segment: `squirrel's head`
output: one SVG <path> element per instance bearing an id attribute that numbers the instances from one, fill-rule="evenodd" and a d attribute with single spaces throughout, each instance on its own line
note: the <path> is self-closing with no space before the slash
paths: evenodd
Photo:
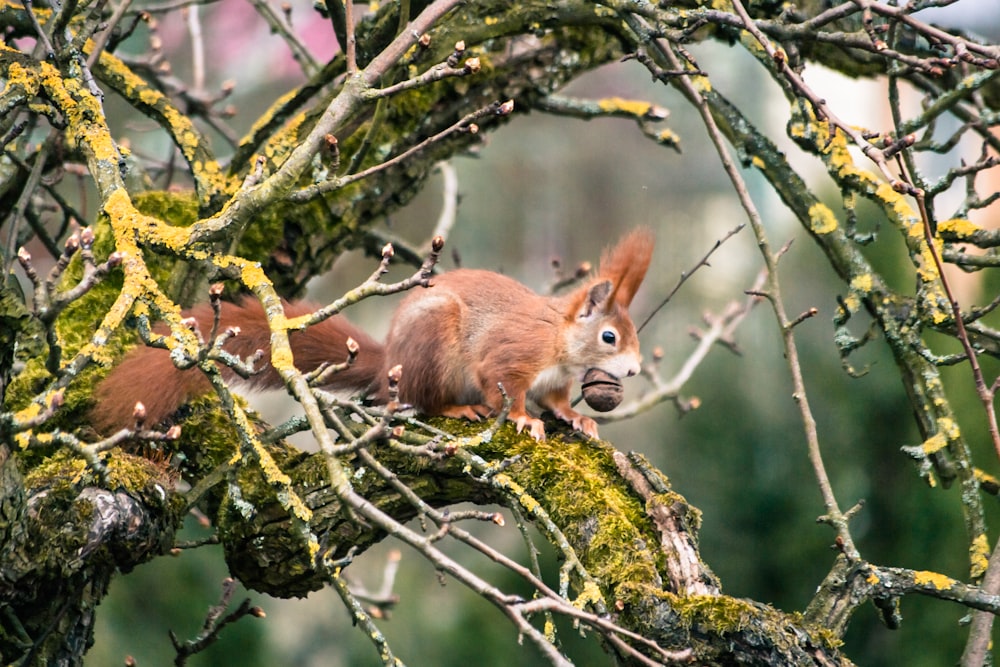
<path id="1" fill-rule="evenodd" d="M 573 293 L 567 316 L 573 320 L 572 333 L 568 342 L 568 352 L 575 365 L 588 369 L 598 368 L 618 378 L 631 376 L 639 373 L 641 360 L 635 326 L 628 312 L 628 308 L 641 284 L 650 263 L 653 246 L 653 236 L 649 229 L 639 228 L 627 235 L 615 246 L 603 254 L 596 278 Z"/>

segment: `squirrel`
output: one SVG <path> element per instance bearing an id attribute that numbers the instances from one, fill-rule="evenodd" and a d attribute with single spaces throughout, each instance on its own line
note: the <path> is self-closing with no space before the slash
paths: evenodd
<path id="1" fill-rule="evenodd" d="M 528 398 L 588 436 L 597 438 L 597 422 L 571 408 L 571 385 L 595 367 L 619 379 L 639 373 L 641 360 L 636 330 L 627 310 L 645 275 L 651 259 L 654 235 L 647 229 L 639 227 L 603 253 L 596 276 L 562 296 L 541 296 L 512 278 L 487 270 L 457 269 L 433 277 L 428 287 L 410 291 L 396 310 L 384 345 L 338 315 L 289 335 L 295 365 L 307 373 L 325 362 L 342 363 L 348 358 L 347 338 L 353 338 L 359 346 L 352 364 L 331 376 L 326 386 L 335 390 L 366 392 L 376 404 L 388 401 L 388 370 L 401 365 L 398 398 L 421 413 L 478 420 L 500 412 L 505 394 L 512 400 L 508 416 L 520 432 L 526 428 L 537 441 L 545 438 L 544 422 L 526 412 Z M 206 376 L 196 369 L 179 370 L 163 348 L 142 347 L 134 349 L 97 387 L 90 420 L 100 432 L 109 432 L 135 424 L 134 407 L 139 400 L 145 406 L 145 424 L 160 424 L 189 399 L 212 391 Z M 279 388 L 284 385 L 270 362 L 270 331 L 261 304 L 248 297 L 239 303 L 221 302 L 220 328 L 239 327 L 239 334 L 226 341 L 225 351 L 244 358 L 263 350 L 262 370 L 245 381 L 253 388 Z M 184 312 L 205 330 L 212 326 L 214 313 L 207 303 Z M 303 302 L 284 302 L 285 315 L 291 319 L 315 309 Z M 239 379 L 229 368 L 222 369 L 227 380 Z"/>

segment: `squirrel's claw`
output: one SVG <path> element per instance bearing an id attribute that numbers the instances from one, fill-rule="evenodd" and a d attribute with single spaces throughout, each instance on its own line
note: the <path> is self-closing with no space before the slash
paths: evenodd
<path id="1" fill-rule="evenodd" d="M 545 440 L 545 432 L 543 420 L 533 418 L 525 413 L 514 418 L 516 426 L 517 432 L 521 433 L 527 426 L 532 437 L 537 441 L 541 441 Z"/>
<path id="2" fill-rule="evenodd" d="M 598 427 L 596 422 L 591 418 L 583 415 L 579 415 L 571 421 L 574 429 L 581 432 L 594 439 L 598 439 Z"/>
<path id="3" fill-rule="evenodd" d="M 595 420 L 580 413 L 569 407 L 555 406 L 550 406 L 556 417 L 572 425 L 574 429 L 594 439 L 598 439 L 598 426 Z"/>

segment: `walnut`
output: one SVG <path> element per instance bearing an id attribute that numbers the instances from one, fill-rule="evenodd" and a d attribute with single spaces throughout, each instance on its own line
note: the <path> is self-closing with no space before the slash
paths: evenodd
<path id="1" fill-rule="evenodd" d="M 612 410 L 620 404 L 623 398 L 623 387 L 617 378 L 600 369 L 592 368 L 585 373 L 582 383 L 583 396 L 588 406 L 599 412 L 607 412 Z"/>

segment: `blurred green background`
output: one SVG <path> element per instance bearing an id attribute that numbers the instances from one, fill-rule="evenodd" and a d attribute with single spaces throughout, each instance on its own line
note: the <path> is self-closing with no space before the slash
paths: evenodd
<path id="1" fill-rule="evenodd" d="M 648 74 L 633 62 L 594 72 L 562 92 L 569 95 L 634 97 L 662 104 L 673 112 L 664 124 L 681 136 L 683 155 L 653 144 L 626 120 L 577 121 L 535 113 L 517 118 L 489 137 L 477 156 L 455 159 L 462 193 L 458 224 L 448 242 L 465 266 L 500 270 L 540 289 L 550 281 L 553 256 L 569 264 L 598 258 L 601 248 L 635 225 L 654 226 L 658 244 L 650 274 L 632 309 L 635 319 L 643 318 L 716 240 L 745 219 L 696 116 L 672 90 L 650 83 Z M 755 310 L 737 333 L 741 357 L 717 347 L 684 390 L 702 401 L 700 408 L 682 417 L 668 403 L 630 422 L 605 426 L 601 434 L 622 449 L 643 451 L 703 515 L 701 555 L 720 577 L 726 593 L 767 602 L 788 611 L 803 609 L 834 559 L 832 530 L 815 522 L 824 509 L 811 469 L 774 318 L 765 303 Z M 787 309 L 792 315 L 816 306 L 820 314 L 797 329 L 807 387 L 835 491 L 844 508 L 863 498 L 867 503 L 852 526 L 861 555 L 877 564 L 931 570 L 964 579 L 968 563 L 958 490 L 928 489 L 899 447 L 920 442 L 894 363 L 880 339 L 870 344 L 852 361 L 870 373 L 854 380 L 843 371 L 833 343 L 832 319 L 840 286 L 817 249 L 754 173 L 746 172 L 774 245 L 795 240 L 780 269 Z M 225 568 L 219 547 L 209 547 L 162 559 L 118 578 L 100 610 L 96 642 L 87 665 L 119 664 L 131 654 L 140 666 L 168 664 L 172 659 L 167 629 L 186 639 L 197 634 L 206 609 L 217 600 Z M 399 657 L 411 665 L 542 665 L 533 647 L 520 645 L 503 616 L 452 581 L 442 586 L 427 563 L 405 550 L 396 589 L 401 601 L 381 627 Z M 246 619 L 224 631 L 220 642 L 189 665 L 377 665 L 377 654 L 330 590 L 299 601 L 283 601 L 252 595 L 268 614 L 266 620 Z M 903 625 L 887 631 L 871 606 L 859 609 L 846 638 L 846 654 L 862 665 L 936 666 L 955 662 L 964 643 L 963 608 L 946 602 L 910 597 L 902 601 Z M 702 312 L 719 312 L 751 285 L 762 264 L 748 229 L 728 242 L 640 336 L 647 355 L 655 345 L 664 348 L 663 373 L 670 376 L 695 346 L 688 329 L 701 325 Z M 774 137 L 781 138 L 787 113 L 784 100 L 739 49 L 698 45 L 692 49 L 715 84 Z M 284 88 L 264 74 L 283 71 L 272 64 L 252 80 L 254 67 L 219 52 L 217 82 L 238 74 L 236 126 L 243 127 Z M 417 243 L 424 241 L 440 209 L 439 176 L 414 203 L 387 222 L 387 232 Z M 979 460 L 992 461 L 985 438 L 969 430 L 982 422 L 968 373 L 959 367 L 948 371 L 949 387 Z M 349 256 L 312 289 L 321 300 L 351 287 L 371 271 L 372 260 Z M 898 237 L 886 224 L 871 251 L 902 286 L 912 279 Z M 612 664 L 594 641 L 565 626 L 560 633 L 567 652 L 580 665 Z M 383 544 L 360 557 L 347 574 L 377 589 L 391 544 Z M 391 301 L 378 299 L 361 305 L 348 315 L 380 336 L 385 331 Z M 487 540 L 523 557 L 525 550 L 513 521 L 480 530 Z M 492 565 L 460 548 L 450 552 L 513 591 L 520 583 Z M 837 100 L 842 115 L 861 123 L 868 112 L 858 97 Z M 163 152 L 161 136 L 134 137 L 132 144 Z M 818 184 L 826 182 L 819 166 L 796 162 Z M 163 35 L 183 45 L 183 33 L 164 20 Z M 205 535 L 192 521 L 185 538 Z M 837 192 L 816 187 L 836 205 Z M 553 575 L 552 553 L 545 553 L 546 569 Z M 281 53 L 282 45 L 273 37 L 267 47 Z M 172 61 L 183 77 L 183 54 Z M 873 230 L 881 221 L 861 220 L 863 226 Z M 207 11 L 207 21 L 230 2 Z"/>

